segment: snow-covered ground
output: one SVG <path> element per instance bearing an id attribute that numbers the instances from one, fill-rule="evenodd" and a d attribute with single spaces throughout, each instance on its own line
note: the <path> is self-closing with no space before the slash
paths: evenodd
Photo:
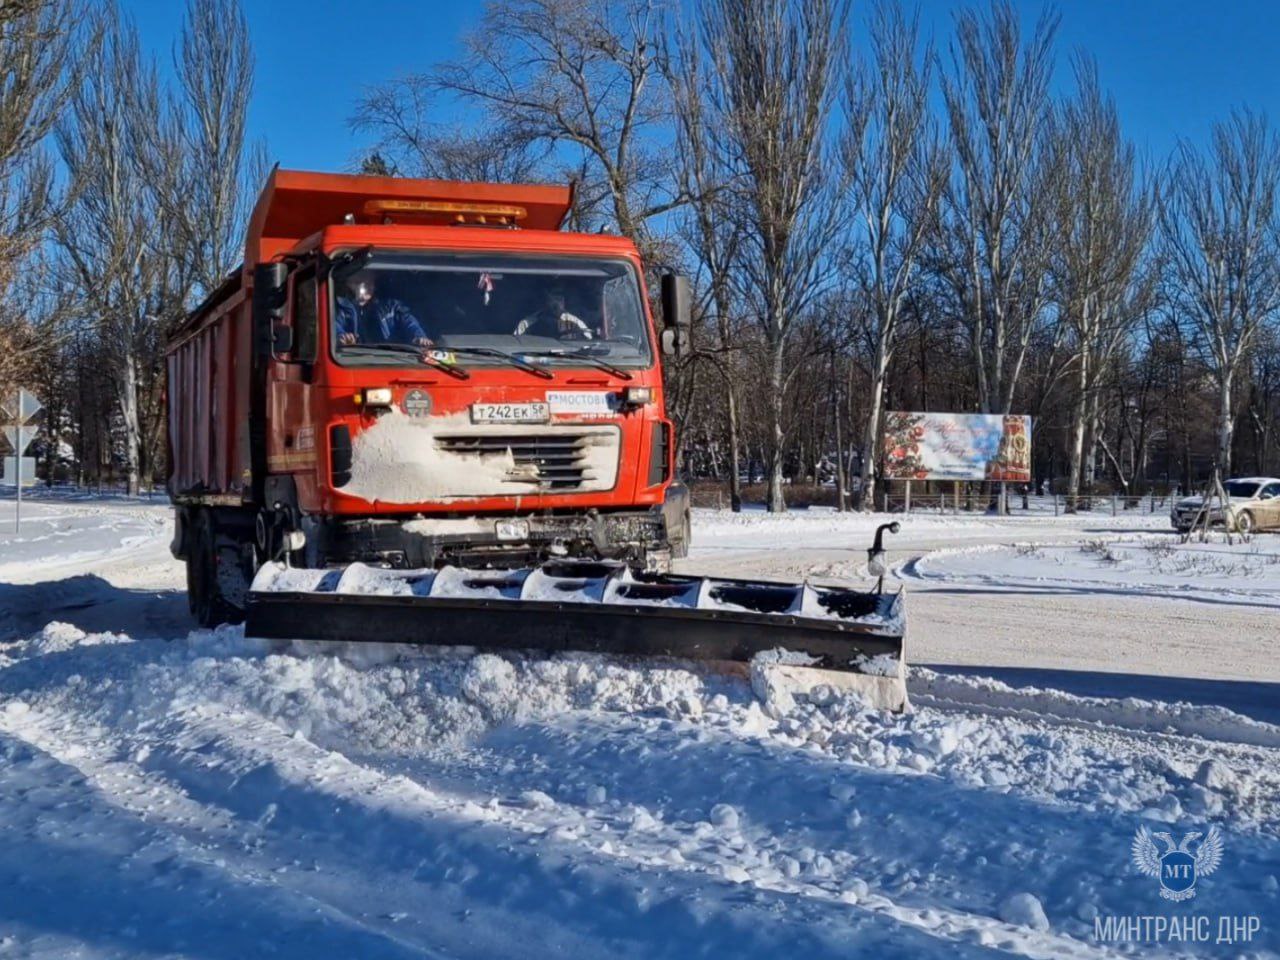
<path id="1" fill-rule="evenodd" d="M 1177 560 L 1184 553 L 1217 551 L 1225 545 L 1196 545 L 1174 551 L 1171 565 L 1186 564 L 1180 589 L 1138 590 L 1120 563 L 1093 568 L 1095 544 L 1116 541 L 1173 540 L 1165 512 L 1103 510 L 1071 516 L 1054 516 L 1050 502 L 1033 502 L 1030 513 L 1016 509 L 1011 516 L 913 514 L 901 519 L 902 531 L 884 541 L 909 594 L 908 661 L 943 668 L 961 668 L 1021 684 L 1045 684 L 1091 695 L 1186 699 L 1205 704 L 1226 704 L 1280 724 L 1280 654 L 1276 653 L 1277 613 L 1273 606 L 1224 600 L 1215 588 L 1195 589 L 1208 560 Z M 812 510 L 782 517 L 710 511 L 696 513 L 694 550 L 686 566 L 698 572 L 725 575 L 858 580 L 864 575 L 866 551 L 876 526 L 890 518 Z M 1268 533 L 1233 551 L 1244 557 L 1255 548 L 1262 556 L 1258 565 L 1273 571 L 1267 557 L 1280 552 L 1280 537 Z M 1033 550 L 1080 559 L 1070 571 L 1029 554 Z M 1257 576 L 1219 580 L 1235 591 L 1257 589 Z M 1007 562 L 991 575 L 981 567 L 988 555 Z M 974 565 L 964 577 L 951 566 L 972 555 Z M 1054 579 L 1038 576 L 1052 567 Z"/>
<path id="2" fill-rule="evenodd" d="M 0 663 L 0 957 L 112 957 L 939 956 L 1280 955 L 1280 729 L 1259 706 L 1275 702 L 1280 609 L 1211 603 L 1216 591 L 1130 590 L 1105 601 L 1148 621 L 1148 651 L 1131 673 L 1105 659 L 1106 615 L 1086 626 L 1102 635 L 1078 671 L 1067 671 L 1054 644 L 1071 631 L 1039 610 L 1104 588 L 1089 541 L 1116 541 L 1115 582 L 1153 585 L 1144 538 L 1156 538 L 1164 517 L 906 517 L 892 553 L 909 591 L 909 660 L 951 666 L 911 672 L 912 713 L 888 716 L 824 689 L 792 706 L 758 701 L 742 677 L 680 663 L 646 664 L 581 655 L 535 658 L 371 645 L 266 644 L 234 628 L 195 632 L 185 625 L 181 567 L 164 559 L 168 512 L 157 504 L 36 502 L 47 522 L 15 542 L 0 524 Z M 690 569 L 858 579 L 873 519 L 812 511 L 788 517 L 699 513 Z M 1224 838 L 1223 863 L 1186 903 L 1169 903 L 1129 859 L 1138 825 L 1174 835 L 1217 827 Z M 1222 657 L 1223 614 L 1255 617 L 1269 632 L 1226 649 L 1246 651 L 1263 666 L 1201 683 L 1191 656 L 1156 671 L 1169 652 L 1159 616 L 1185 620 L 1181 640 L 1206 661 Z M 1210 916 L 1209 943 L 1117 944 L 1094 938 L 1108 918 Z M 991 636 L 1017 620 L 1029 641 L 1017 650 L 1040 674 L 990 679 L 1007 650 Z M 1218 943 L 1219 917 L 1260 919 L 1249 942 Z M 56 550 L 46 538 L 63 523 L 79 526 Z M 1004 620 L 988 628 L 980 608 L 998 603 Z M 1096 695 L 1107 667 L 1118 696 Z"/>
<path id="3" fill-rule="evenodd" d="M 107 508 L 99 502 L 58 497 L 33 499 L 29 494 L 21 507 L 20 526 L 14 527 L 19 518 L 18 506 L 12 497 L 0 500 L 0 581 L 24 580 L 31 576 L 49 580 L 62 571 L 78 572 L 88 565 L 118 558 L 134 559 L 137 549 L 154 541 L 157 535 L 167 533 L 170 526 L 169 510 L 156 504 L 122 502 Z"/>
<path id="4" fill-rule="evenodd" d="M 1184 542 L 1173 532 L 1139 536 L 1101 536 L 1078 543 L 1042 543 L 996 544 L 932 552 L 904 565 L 899 576 L 933 582 L 981 584 L 1009 587 L 1058 587 L 1096 594 L 1105 593 L 1189 599 L 1201 602 L 1280 608 L 1280 537 L 1265 535 L 1230 543 L 1222 535 L 1213 535 L 1207 542 Z"/>
<path id="5" fill-rule="evenodd" d="M 91 498 L 63 491 L 52 494 L 35 491 L 23 497 L 20 531 L 14 532 L 15 503 L 11 495 L 0 499 L 0 641 L 21 638 L 53 620 L 69 621 L 87 629 L 125 629 L 153 636 L 152 630 L 175 634 L 191 627 L 186 612 L 183 569 L 168 554 L 173 521 L 166 501 Z"/>

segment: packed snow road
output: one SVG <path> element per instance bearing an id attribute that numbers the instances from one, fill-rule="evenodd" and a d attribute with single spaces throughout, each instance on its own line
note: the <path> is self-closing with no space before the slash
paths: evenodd
<path id="1" fill-rule="evenodd" d="M 918 668 L 912 675 L 913 713 L 885 716 L 826 689 L 794 704 L 759 702 L 743 679 L 681 664 L 645 664 L 579 655 L 544 659 L 376 645 L 267 644 L 232 628 L 195 632 L 182 625 L 181 570 L 164 562 L 163 511 L 138 505 L 39 504 L 51 513 L 97 509 L 108 535 L 81 533 L 74 563 L 0 536 L 1 591 L 23 591 L 28 605 L 16 611 L 0 598 L 0 887 L 0 956 L 378 957 L 671 956 L 976 956 L 996 950 L 1028 957 L 1168 956 L 1169 944 L 1108 942 L 1109 918 L 1186 915 L 1213 917 L 1209 943 L 1175 943 L 1185 955 L 1277 955 L 1280 941 L 1280 728 L 1217 705 L 1087 697 Z M 1216 827 L 1224 837 L 1224 861 L 1187 904 L 1170 904 L 1129 859 L 1135 830 L 1140 823 L 1175 836 Z M 789 559 L 816 576 L 856 575 L 865 537 L 835 545 L 855 521 L 795 518 Z M 764 517 L 757 534 L 736 518 L 700 516 L 704 548 L 690 563 L 737 565 L 778 537 L 783 525 Z M 899 559 L 972 542 L 1018 542 L 1022 535 L 943 522 L 917 535 Z M 1216 943 L 1219 917 L 1260 917 L 1248 942 Z M 1078 527 L 1041 531 L 1043 541 L 1093 537 Z M 1035 597 L 1023 596 L 1030 634 L 1041 632 Z M 137 535 L 123 555 L 110 540 Z M 969 647 L 985 654 L 975 621 Z M 833 526 L 829 542 L 809 523 Z M 106 631 L 100 607 L 117 621 Z"/>

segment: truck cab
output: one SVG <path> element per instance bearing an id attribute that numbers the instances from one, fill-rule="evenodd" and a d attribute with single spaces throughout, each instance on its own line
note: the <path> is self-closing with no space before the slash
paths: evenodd
<path id="1" fill-rule="evenodd" d="M 276 171 L 267 182 L 249 225 L 244 265 L 175 331 L 168 350 L 171 486 L 177 517 L 174 554 L 187 561 L 193 609 L 202 623 L 236 619 L 255 568 L 267 560 L 317 568 L 359 562 L 394 568 L 520 566 L 558 557 L 623 560 L 639 569 L 660 570 L 688 549 L 688 494 L 674 478 L 674 432 L 665 408 L 660 356 L 681 353 L 688 341 L 689 287 L 683 278 L 663 277 L 664 330 L 653 323 L 642 262 L 634 245 L 621 237 L 561 231 L 574 197 L 569 187 L 474 184 Z"/>

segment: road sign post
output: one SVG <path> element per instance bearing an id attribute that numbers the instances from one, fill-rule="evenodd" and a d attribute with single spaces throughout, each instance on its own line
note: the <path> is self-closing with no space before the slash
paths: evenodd
<path id="1" fill-rule="evenodd" d="M 26 428 L 43 407 L 35 396 L 24 389 L 19 389 L 17 393 L 0 405 L 0 429 L 14 450 L 11 460 L 6 461 L 5 480 L 9 478 L 8 463 L 12 461 L 14 468 L 13 475 L 16 492 L 15 511 L 15 534 L 20 531 L 24 462 L 31 461 L 30 475 L 35 478 L 34 460 L 24 456 L 28 444 L 34 439 L 35 431 Z"/>

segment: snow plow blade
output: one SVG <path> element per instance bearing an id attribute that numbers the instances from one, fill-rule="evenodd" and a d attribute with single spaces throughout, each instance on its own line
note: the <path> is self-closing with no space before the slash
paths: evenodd
<path id="1" fill-rule="evenodd" d="M 340 570 L 293 569 L 275 563 L 263 567 L 255 579 L 246 610 L 246 634 L 260 638 L 387 642 L 494 649 L 592 652 L 631 656 L 749 662 L 758 654 L 779 651 L 771 660 L 793 686 L 797 678 L 856 690 L 880 709 L 904 709 L 906 697 L 902 659 L 904 622 L 902 595 L 818 586 L 672 575 L 633 575 L 624 564 L 602 561 L 558 561 L 523 570 L 390 570 L 355 564 Z"/>

